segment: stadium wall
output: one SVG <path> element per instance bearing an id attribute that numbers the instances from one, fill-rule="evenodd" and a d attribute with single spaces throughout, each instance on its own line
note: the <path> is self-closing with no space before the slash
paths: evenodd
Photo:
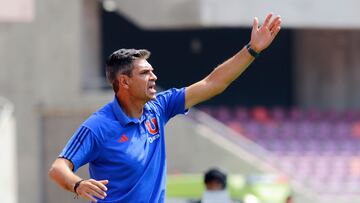
<path id="1" fill-rule="evenodd" d="M 294 62 L 294 69 L 295 89 L 294 87 L 296 105 L 305 108 L 314 108 L 342 110 L 351 109 L 359 109 L 360 95 L 358 88 L 360 84 L 360 30 L 356 29 L 343 29 L 339 30 L 325 29 L 302 29 L 295 32 L 294 41 L 295 45 Z"/>
<path id="2" fill-rule="evenodd" d="M 15 109 L 14 116 L 17 122 L 16 133 L 17 164 L 18 168 L 17 179 L 18 203 L 32 202 L 37 203 L 45 202 L 43 192 L 45 188 L 44 182 L 48 179 L 46 170 L 51 166 L 43 167 L 44 150 L 43 132 L 41 130 L 41 109 L 50 106 L 61 109 L 65 106 L 81 105 L 85 106 L 102 103 L 113 97 L 111 91 L 99 91 L 100 86 L 89 85 L 90 89 L 84 86 L 90 81 L 95 82 L 100 81 L 97 76 L 100 59 L 99 51 L 100 42 L 98 2 L 85 0 L 70 1 L 48 0 L 35 0 L 34 5 L 34 19 L 29 22 L 6 22 L 0 24 L 0 94 L 13 102 Z M 64 132 L 60 127 L 57 131 Z"/>

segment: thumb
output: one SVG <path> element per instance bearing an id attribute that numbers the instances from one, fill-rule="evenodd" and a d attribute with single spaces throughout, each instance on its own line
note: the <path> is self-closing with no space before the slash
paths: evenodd
<path id="1" fill-rule="evenodd" d="M 105 185 L 109 183 L 109 181 L 107 180 L 100 180 L 99 182 Z"/>
<path id="2" fill-rule="evenodd" d="M 257 31 L 258 29 L 259 22 L 257 17 L 254 17 L 253 24 L 252 33 L 253 31 L 253 33 Z"/>

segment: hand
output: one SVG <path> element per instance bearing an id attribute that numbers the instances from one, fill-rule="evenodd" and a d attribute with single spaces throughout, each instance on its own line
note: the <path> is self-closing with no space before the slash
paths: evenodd
<path id="1" fill-rule="evenodd" d="M 109 181 L 107 180 L 103 180 L 97 181 L 93 179 L 89 179 L 81 182 L 75 192 L 80 196 L 84 198 L 93 202 L 97 202 L 97 201 L 94 197 L 94 196 L 100 199 L 104 199 L 105 198 L 107 194 L 104 192 L 108 190 L 107 189 L 105 185 L 108 184 Z"/>
<path id="2" fill-rule="evenodd" d="M 274 39 L 280 30 L 281 28 L 281 18 L 278 14 L 272 21 L 271 19 L 273 15 L 272 13 L 269 13 L 266 18 L 263 24 L 259 28 L 259 22 L 256 16 L 255 18 L 254 18 L 250 44 L 251 48 L 255 50 L 256 52 L 260 53 L 260 52 L 268 47 Z"/>

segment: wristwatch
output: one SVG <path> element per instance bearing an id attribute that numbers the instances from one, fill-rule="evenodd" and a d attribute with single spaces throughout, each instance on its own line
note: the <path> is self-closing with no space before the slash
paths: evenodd
<path id="1" fill-rule="evenodd" d="M 260 54 L 260 52 L 257 52 L 253 49 L 252 48 L 250 43 L 249 42 L 246 46 L 247 49 L 250 54 L 251 55 L 255 58 L 257 58 Z"/>

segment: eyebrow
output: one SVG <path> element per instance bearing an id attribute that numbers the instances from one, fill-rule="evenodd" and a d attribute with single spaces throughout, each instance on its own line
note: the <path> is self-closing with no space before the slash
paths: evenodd
<path id="1" fill-rule="evenodd" d="M 140 70 L 140 73 L 151 71 L 154 71 L 154 68 L 147 68 Z"/>

